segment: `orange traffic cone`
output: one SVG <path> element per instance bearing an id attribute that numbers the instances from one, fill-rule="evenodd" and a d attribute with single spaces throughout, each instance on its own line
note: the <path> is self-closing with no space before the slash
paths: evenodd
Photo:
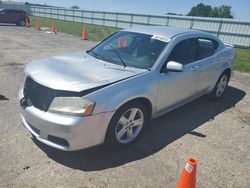
<path id="1" fill-rule="evenodd" d="M 120 37 L 119 36 L 118 43 L 118 48 L 122 48 L 123 46 L 123 39 Z"/>
<path id="2" fill-rule="evenodd" d="M 52 34 L 55 34 L 56 32 L 56 25 L 54 20 L 53 19 L 52 26 Z"/>
<path id="3" fill-rule="evenodd" d="M 196 186 L 196 160 L 191 158 L 189 158 L 184 168 L 180 178 L 179 181 L 177 188 L 195 188 Z"/>
<path id="4" fill-rule="evenodd" d="M 39 18 L 36 22 L 36 29 L 39 30 L 40 30 L 40 22 Z"/>
<path id="5" fill-rule="evenodd" d="M 82 34 L 82 40 L 87 40 L 87 31 L 86 24 L 84 24 Z"/>
<path id="6" fill-rule="evenodd" d="M 29 21 L 27 16 L 26 18 L 26 28 L 30 27 L 29 26 Z"/>
<path id="7" fill-rule="evenodd" d="M 128 47 L 128 43 L 127 39 L 124 39 L 123 43 L 123 47 Z"/>

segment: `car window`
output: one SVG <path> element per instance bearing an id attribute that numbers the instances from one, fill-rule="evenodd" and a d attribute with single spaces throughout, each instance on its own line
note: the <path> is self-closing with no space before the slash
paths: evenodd
<path id="1" fill-rule="evenodd" d="M 151 68 L 167 44 L 167 40 L 158 36 L 151 35 L 147 34 L 122 31 L 115 34 L 106 40 L 101 43 L 95 48 L 88 52 L 89 54 L 103 60 L 116 64 L 121 64 L 121 59 L 126 65 L 126 66 L 145 69 Z"/>
<path id="2" fill-rule="evenodd" d="M 10 15 L 20 13 L 18 11 L 14 10 L 6 10 L 6 14 Z"/>
<path id="3" fill-rule="evenodd" d="M 184 65 L 189 64 L 195 61 L 196 60 L 197 52 L 197 40 L 192 38 L 193 39 L 187 39 L 182 41 L 175 46 L 170 55 L 168 59 L 168 61 L 174 61 L 180 63 Z"/>
<path id="4" fill-rule="evenodd" d="M 218 42 L 215 42 L 217 41 L 211 39 L 207 39 L 199 38 L 198 41 L 198 59 L 202 59 L 207 57 L 212 56 L 218 47 Z"/>
<path id="5" fill-rule="evenodd" d="M 24 11 L 20 10 L 16 10 L 16 12 L 14 13 L 19 14 L 26 14 Z"/>
<path id="6" fill-rule="evenodd" d="M 133 35 L 131 34 L 126 34 L 128 35 L 124 35 L 117 38 L 110 43 L 114 48 L 119 48 L 119 50 L 125 50 L 127 48 L 131 47 L 131 45 L 133 41 Z M 102 49 L 106 50 L 110 50 L 110 46 L 104 46 L 104 48 Z"/>
<path id="7" fill-rule="evenodd" d="M 1 12 L 0 10 L 0 15 L 4 15 L 6 11 L 2 10 Z"/>
<path id="8" fill-rule="evenodd" d="M 12 10 L 7 10 L 6 9 L 5 14 L 9 15 L 12 14 Z"/>

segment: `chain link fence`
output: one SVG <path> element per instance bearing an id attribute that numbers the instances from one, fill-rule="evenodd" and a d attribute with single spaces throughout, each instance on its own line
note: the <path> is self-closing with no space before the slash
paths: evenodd
<path id="1" fill-rule="evenodd" d="M 70 21 L 91 24 L 114 27 L 119 28 L 124 28 L 141 25 L 156 25 L 171 26 L 185 28 L 195 29 L 205 31 L 215 35 L 220 38 L 223 42 L 231 44 L 237 47 L 250 48 L 250 21 L 245 21 L 232 19 L 210 18 L 193 17 L 185 16 L 176 16 L 168 15 L 164 16 L 152 15 L 137 14 L 123 13 L 111 12 L 93 11 L 73 9 L 69 9 L 54 7 L 32 6 L 24 6 L 22 7 L 13 7 L 16 8 L 23 9 L 31 15 L 34 16 L 50 18 Z"/>

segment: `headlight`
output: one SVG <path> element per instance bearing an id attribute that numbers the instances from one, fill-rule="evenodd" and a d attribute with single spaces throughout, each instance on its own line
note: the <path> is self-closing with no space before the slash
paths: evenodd
<path id="1" fill-rule="evenodd" d="M 50 112 L 68 115 L 83 116 L 87 116 L 91 115 L 93 111 L 96 103 L 88 99 L 86 99 L 79 97 L 55 97 L 50 106 L 48 111 Z"/>

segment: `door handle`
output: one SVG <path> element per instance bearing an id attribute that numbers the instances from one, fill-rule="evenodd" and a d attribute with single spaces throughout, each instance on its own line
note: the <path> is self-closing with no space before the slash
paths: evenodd
<path id="1" fill-rule="evenodd" d="M 219 58 L 216 60 L 218 63 L 221 63 L 225 60 L 223 58 Z"/>
<path id="2" fill-rule="evenodd" d="M 191 69 L 191 71 L 195 71 L 200 68 L 199 67 L 198 65 L 191 67 L 190 71 Z"/>

